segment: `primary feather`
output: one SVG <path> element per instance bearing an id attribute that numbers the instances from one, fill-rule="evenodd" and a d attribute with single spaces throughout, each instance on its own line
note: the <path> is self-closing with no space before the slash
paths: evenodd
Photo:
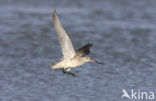
<path id="1" fill-rule="evenodd" d="M 77 50 L 76 54 L 80 56 L 84 56 L 89 54 L 91 49 L 93 45 L 94 44 L 90 43 Z"/>

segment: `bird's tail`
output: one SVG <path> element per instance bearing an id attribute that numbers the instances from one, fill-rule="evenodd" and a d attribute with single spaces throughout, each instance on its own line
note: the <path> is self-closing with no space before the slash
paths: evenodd
<path id="1" fill-rule="evenodd" d="M 51 63 L 50 66 L 50 68 L 54 70 L 55 69 L 60 69 L 58 65 L 58 63 Z"/>
<path id="2" fill-rule="evenodd" d="M 51 69 L 56 69 L 54 68 L 57 63 L 51 63 L 50 66 Z"/>

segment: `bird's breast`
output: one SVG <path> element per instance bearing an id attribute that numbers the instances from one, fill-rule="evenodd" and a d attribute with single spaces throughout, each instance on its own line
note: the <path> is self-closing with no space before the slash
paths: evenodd
<path id="1" fill-rule="evenodd" d="M 66 61 L 64 61 L 65 67 L 71 67 L 72 68 L 80 66 L 84 64 L 84 62 L 79 61 L 81 60 L 75 59 L 70 59 Z"/>

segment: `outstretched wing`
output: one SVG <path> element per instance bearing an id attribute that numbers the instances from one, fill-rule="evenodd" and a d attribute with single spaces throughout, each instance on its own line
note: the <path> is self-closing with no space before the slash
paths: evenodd
<path id="1" fill-rule="evenodd" d="M 94 44 L 90 43 L 77 50 L 76 54 L 80 56 L 84 56 L 89 54 L 91 49 L 93 45 Z"/>
<path id="2" fill-rule="evenodd" d="M 56 11 L 54 11 L 53 14 L 53 20 L 54 26 L 56 30 L 59 40 L 62 50 L 64 60 L 65 59 L 66 59 L 74 57 L 75 53 L 76 54 L 71 41 L 68 35 L 61 24 L 58 17 L 56 13 Z"/>

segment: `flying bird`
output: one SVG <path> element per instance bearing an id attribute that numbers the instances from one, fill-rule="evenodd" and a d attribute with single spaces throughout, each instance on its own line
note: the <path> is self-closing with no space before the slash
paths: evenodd
<path id="1" fill-rule="evenodd" d="M 65 30 L 61 24 L 61 23 L 57 15 L 56 10 L 53 12 L 53 23 L 58 36 L 59 42 L 62 50 L 63 56 L 60 60 L 60 62 L 52 63 L 50 67 L 50 68 L 54 70 L 56 69 L 60 69 L 65 74 L 69 74 L 73 76 L 77 76 L 73 73 L 68 71 L 70 71 L 73 68 L 77 68 L 75 67 L 81 66 L 86 63 L 89 62 L 101 64 L 104 64 L 102 63 L 101 63 L 91 59 L 92 58 L 85 56 L 89 54 L 91 49 L 93 45 L 94 44 L 90 43 L 84 46 L 76 51 L 75 51 L 73 46 L 72 43 L 72 42 Z"/>

